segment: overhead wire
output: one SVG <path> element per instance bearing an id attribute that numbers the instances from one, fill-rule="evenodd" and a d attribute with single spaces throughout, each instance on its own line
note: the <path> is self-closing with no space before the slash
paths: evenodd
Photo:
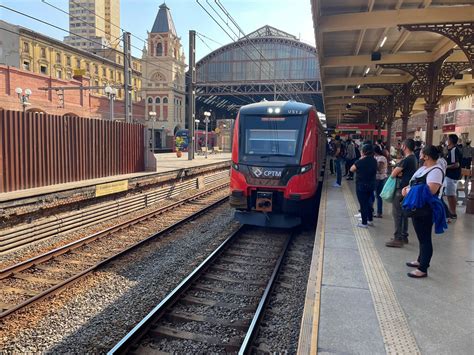
<path id="1" fill-rule="evenodd" d="M 221 10 L 234 25 L 243 36 L 244 38 L 247 37 L 245 33 L 234 18 L 230 13 L 220 1 L 221 0 L 215 0 L 215 2 Z M 276 74 L 276 71 L 272 63 L 266 58 L 262 52 L 253 42 L 254 41 L 249 40 L 249 42 L 260 55 L 269 65 L 273 70 Z M 297 92 L 297 87 L 288 80 L 284 79 L 281 79 L 291 85 L 295 91 L 296 96 L 302 101 Z"/>

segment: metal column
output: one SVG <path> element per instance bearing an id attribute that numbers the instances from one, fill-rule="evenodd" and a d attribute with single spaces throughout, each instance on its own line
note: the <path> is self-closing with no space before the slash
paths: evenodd
<path id="1" fill-rule="evenodd" d="M 196 31 L 190 29 L 189 34 L 189 59 L 188 82 L 188 132 L 189 132 L 188 136 L 191 141 L 192 142 L 188 142 L 188 160 L 194 160 L 195 140 L 194 126 L 195 124 L 195 84 L 196 80 L 195 59 L 195 43 Z"/>
<path id="2" fill-rule="evenodd" d="M 124 56 L 124 93 L 125 115 L 125 120 L 128 124 L 133 122 L 132 115 L 132 106 L 131 87 L 132 89 L 131 82 L 131 54 L 130 50 L 131 32 L 123 32 Z"/>

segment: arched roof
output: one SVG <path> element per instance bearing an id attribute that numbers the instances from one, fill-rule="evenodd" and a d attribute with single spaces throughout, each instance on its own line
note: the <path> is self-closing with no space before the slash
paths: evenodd
<path id="1" fill-rule="evenodd" d="M 295 36 L 270 26 L 264 26 L 234 42 L 223 46 L 208 54 L 196 63 L 196 83 L 197 101 L 208 106 L 226 107 L 231 106 L 237 108 L 248 103 L 257 102 L 263 99 L 293 99 L 316 105 L 322 111 L 322 102 L 320 98 L 320 76 L 316 48 L 300 41 Z"/>

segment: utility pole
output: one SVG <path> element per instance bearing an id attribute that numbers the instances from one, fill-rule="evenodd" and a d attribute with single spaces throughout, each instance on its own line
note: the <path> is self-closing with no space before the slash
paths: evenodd
<path id="1" fill-rule="evenodd" d="M 132 89 L 131 82 L 131 51 L 130 53 L 131 45 L 131 32 L 123 32 L 124 56 L 124 86 L 125 120 L 128 124 L 133 122 L 132 115 L 132 106 L 131 87 Z"/>
<path id="2" fill-rule="evenodd" d="M 194 158 L 195 143 L 193 141 L 195 141 L 194 127 L 195 121 L 195 84 L 196 80 L 195 59 L 195 43 L 196 31 L 190 29 L 189 34 L 189 59 L 188 82 L 188 139 L 192 140 L 192 144 L 188 144 L 188 160 L 193 160 Z"/>

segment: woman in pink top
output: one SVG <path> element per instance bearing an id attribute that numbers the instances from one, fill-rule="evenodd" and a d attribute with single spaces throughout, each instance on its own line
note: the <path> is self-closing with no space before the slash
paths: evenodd
<path id="1" fill-rule="evenodd" d="M 382 218 L 383 201 L 380 195 L 387 178 L 387 171 L 388 163 L 386 158 L 383 154 L 382 150 L 379 146 L 375 146 L 374 151 L 375 155 L 374 156 L 377 162 L 376 186 L 376 191 L 375 191 L 377 202 L 377 215 L 374 217 Z"/>

